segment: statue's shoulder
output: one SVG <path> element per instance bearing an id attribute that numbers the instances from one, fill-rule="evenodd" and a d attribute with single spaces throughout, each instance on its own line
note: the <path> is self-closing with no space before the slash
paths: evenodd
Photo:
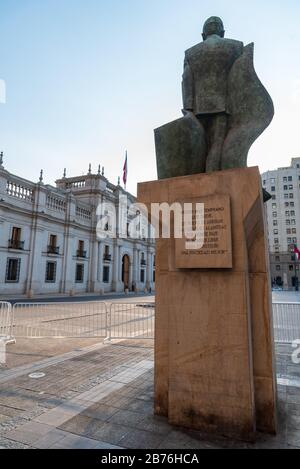
<path id="1" fill-rule="evenodd" d="M 244 46 L 243 42 L 237 40 L 224 38 L 225 39 L 221 39 L 216 43 L 218 44 L 222 43 L 224 47 L 225 46 L 229 49 L 235 49 L 241 52 L 243 51 Z M 186 50 L 185 54 L 187 58 L 187 59 L 194 56 L 199 54 L 202 51 L 206 51 L 208 46 L 208 44 L 204 41 Z"/>
<path id="2" fill-rule="evenodd" d="M 227 44 L 232 46 L 233 47 L 241 49 L 245 48 L 244 47 L 244 43 L 241 41 L 236 40 L 232 39 L 227 39 L 227 38 L 223 40 L 227 43 Z"/>
<path id="3" fill-rule="evenodd" d="M 204 42 L 197 44 L 193 46 L 187 50 L 186 50 L 185 54 L 187 58 L 192 56 L 200 51 L 204 48 Z"/>

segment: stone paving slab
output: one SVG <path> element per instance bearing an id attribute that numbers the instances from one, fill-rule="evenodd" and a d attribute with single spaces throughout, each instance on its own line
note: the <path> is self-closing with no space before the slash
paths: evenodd
<path id="1" fill-rule="evenodd" d="M 70 358 L 59 357 L 63 359 L 56 364 L 47 362 L 41 370 L 47 374 L 44 379 L 34 381 L 34 386 L 26 374 L 30 372 L 27 368 L 22 375 L 11 375 L 9 382 L 0 383 L 0 414 L 8 418 L 8 422 L 0 423 L 0 446 L 6 448 L 48 448 L 59 449 L 70 448 L 111 449 L 116 448 L 173 449 L 244 448 L 300 448 L 300 365 L 291 365 L 289 349 L 282 347 L 277 357 L 280 374 L 283 377 L 279 386 L 279 434 L 275 437 L 259 434 L 255 444 L 245 443 L 188 431 L 170 426 L 167 420 L 153 415 L 153 350 L 143 343 L 127 342 L 121 344 L 104 346 Z M 291 376 L 297 386 L 289 386 Z M 7 409 L 8 416 L 1 413 L 1 409 Z M 291 366 L 292 376 L 287 374 Z"/>
<path id="2" fill-rule="evenodd" d="M 58 356 L 51 357 L 37 362 L 31 363 L 15 368 L 8 370 L 1 370 L 0 379 L 0 384 L 6 383 L 12 379 L 21 376 L 38 371 L 47 367 L 48 366 L 58 365 L 60 363 L 85 355 L 90 352 L 103 348 L 105 345 L 101 343 L 100 345 L 99 343 L 89 347 L 77 350 Z"/>

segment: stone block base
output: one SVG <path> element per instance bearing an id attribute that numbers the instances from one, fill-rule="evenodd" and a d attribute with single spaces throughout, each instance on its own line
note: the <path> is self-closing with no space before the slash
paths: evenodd
<path id="1" fill-rule="evenodd" d="M 175 178 L 139 184 L 138 189 L 138 201 L 150 207 L 151 203 L 174 203 L 192 199 L 205 203 L 206 197 L 225 196 L 230 197 L 232 268 L 177 268 L 175 243 L 174 238 L 157 240 L 156 265 L 156 321 L 155 344 L 155 412 L 159 415 L 166 416 L 173 425 L 252 440 L 257 430 L 270 433 L 276 433 L 276 382 L 275 377 L 268 250 L 264 222 L 264 210 L 260 175 L 257 167 Z"/>

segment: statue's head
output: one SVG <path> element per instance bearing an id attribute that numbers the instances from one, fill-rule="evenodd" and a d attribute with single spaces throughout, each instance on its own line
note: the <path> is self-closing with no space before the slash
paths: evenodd
<path id="1" fill-rule="evenodd" d="M 223 38 L 224 38 L 225 33 L 224 26 L 222 20 L 218 17 L 213 16 L 208 19 L 205 23 L 203 28 L 203 32 L 202 36 L 205 41 L 209 36 L 213 35 L 217 35 Z"/>

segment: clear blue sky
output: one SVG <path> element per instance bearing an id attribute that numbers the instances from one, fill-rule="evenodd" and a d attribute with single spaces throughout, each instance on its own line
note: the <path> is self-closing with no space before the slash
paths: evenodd
<path id="1" fill-rule="evenodd" d="M 7 82 L 7 104 L 0 104 L 0 150 L 5 151 L 5 165 L 8 170 L 29 179 L 38 180 L 40 168 L 45 170 L 45 182 L 51 183 L 63 174 L 63 168 L 67 166 L 68 176 L 86 173 L 91 162 L 95 172 L 98 164 L 105 166 L 106 175 L 114 183 L 121 174 L 126 148 L 129 156 L 129 178 L 128 189 L 135 193 L 137 181 L 156 179 L 156 168 L 153 129 L 181 115 L 181 80 L 184 51 L 201 40 L 202 25 L 207 16 L 216 15 L 223 17 L 227 36 L 249 43 L 255 41 L 255 60 L 257 73 L 273 98 L 276 109 L 276 116 L 271 126 L 252 148 L 248 165 L 259 165 L 262 170 L 288 165 L 291 157 L 300 156 L 299 121 L 300 93 L 300 45 L 299 32 L 300 0 L 253 0 L 249 2 L 230 0 L 0 0 L 0 78 Z"/>

